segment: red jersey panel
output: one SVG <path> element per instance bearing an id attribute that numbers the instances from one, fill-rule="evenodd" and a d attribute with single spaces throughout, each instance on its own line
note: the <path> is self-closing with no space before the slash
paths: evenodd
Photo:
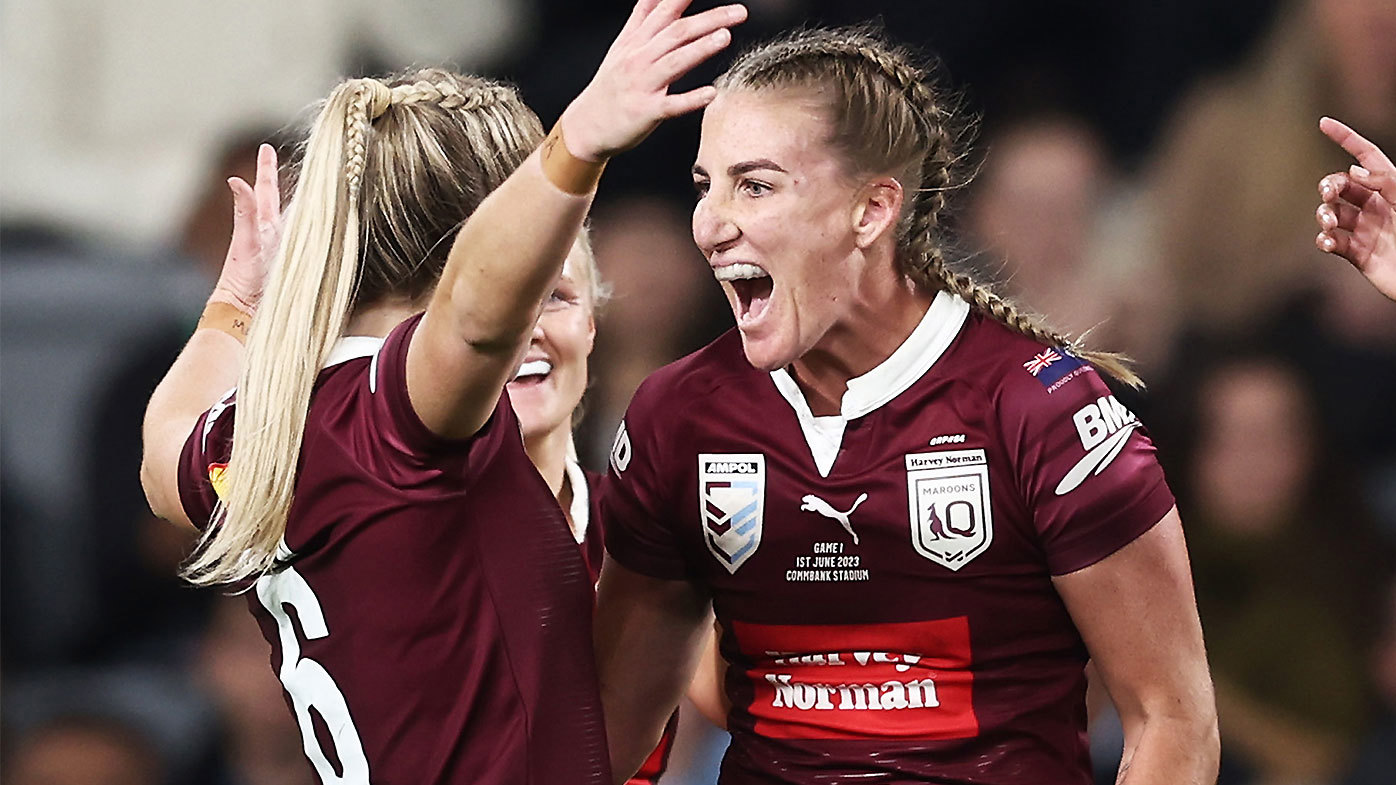
<path id="1" fill-rule="evenodd" d="M 302 730 L 306 753 L 323 782 L 398 785 L 489 783 L 608 783 L 609 765 L 594 669 L 591 638 L 592 581 L 552 494 L 525 454 L 517 421 L 504 396 L 485 426 L 470 440 L 446 440 L 431 434 L 411 409 L 405 384 L 405 353 L 419 316 L 396 328 L 386 339 L 346 338 L 317 381 L 307 420 L 296 489 L 284 540 L 287 568 L 258 580 L 248 602 L 272 648 L 272 660 Z M 233 425 L 231 397 L 203 415 L 185 447 L 180 466 L 181 498 L 191 521 L 208 521 L 216 502 L 215 484 L 230 453 Z"/>
<path id="2" fill-rule="evenodd" d="M 839 415 L 815 418 L 788 372 L 762 373 L 746 363 L 736 331 L 651 376 L 638 390 L 619 433 L 601 500 L 610 554 L 623 565 L 654 578 L 695 580 L 710 592 L 722 631 L 733 740 L 723 764 L 722 783 L 890 781 L 1056 785 L 1089 784 L 1084 702 L 1086 649 L 1050 579 L 1104 559 L 1157 523 L 1174 506 L 1151 444 L 1136 418 L 1115 400 L 1093 369 L 1063 350 L 1044 347 L 974 312 L 961 299 L 941 293 L 906 342 L 877 368 L 849 383 Z"/>

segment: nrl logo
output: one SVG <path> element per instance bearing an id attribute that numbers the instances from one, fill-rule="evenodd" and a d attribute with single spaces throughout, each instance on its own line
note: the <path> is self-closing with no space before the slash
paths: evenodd
<path id="1" fill-rule="evenodd" d="M 710 552 L 732 574 L 755 552 L 761 541 L 764 505 L 765 469 L 764 454 L 704 454 L 699 454 L 698 499 L 704 539 Z"/>
<path id="2" fill-rule="evenodd" d="M 906 463 L 912 545 L 921 556 L 956 572 L 988 549 L 994 538 L 986 453 L 982 448 L 905 455 Z"/>

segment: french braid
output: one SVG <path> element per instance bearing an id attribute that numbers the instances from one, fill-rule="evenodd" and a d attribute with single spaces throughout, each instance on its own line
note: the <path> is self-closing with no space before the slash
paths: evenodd
<path id="1" fill-rule="evenodd" d="M 417 303 L 437 282 L 456 231 L 489 192 L 495 190 L 543 139 L 541 124 L 510 87 L 484 79 L 428 68 L 382 80 L 357 78 L 340 84 L 323 103 L 303 148 L 282 235 L 257 315 L 250 332 L 234 417 L 236 437 L 227 469 L 226 496 L 183 574 L 199 585 L 236 584 L 274 569 L 289 510 L 312 388 L 323 363 L 353 310 L 388 298 Z"/>
<path id="2" fill-rule="evenodd" d="M 940 224 L 949 191 L 957 186 L 953 172 L 958 161 L 952 107 L 936 93 L 926 71 L 915 65 L 911 56 L 867 28 L 806 29 L 744 53 L 716 83 L 719 89 L 750 89 L 836 87 L 836 95 L 829 100 L 833 145 L 842 150 L 858 172 L 896 171 L 911 198 L 897 230 L 899 270 L 919 286 L 945 290 L 966 300 L 972 307 L 1022 334 L 1047 345 L 1065 347 L 1121 382 L 1136 387 L 1143 385 L 1122 354 L 1086 349 L 1081 342 L 1050 328 L 986 285 L 951 269 L 944 256 Z"/>

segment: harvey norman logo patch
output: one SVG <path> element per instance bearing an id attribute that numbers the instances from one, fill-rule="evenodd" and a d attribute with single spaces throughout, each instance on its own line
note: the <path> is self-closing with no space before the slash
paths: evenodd
<path id="1" fill-rule="evenodd" d="M 1073 415 L 1073 421 L 1086 454 L 1069 470 L 1055 489 L 1056 496 L 1064 495 L 1079 487 L 1087 477 L 1100 474 L 1111 464 L 1124 448 L 1132 432 L 1141 425 L 1136 416 L 1125 407 L 1112 395 L 1106 395 L 1083 407 Z"/>
<path id="2" fill-rule="evenodd" d="M 974 710 L 972 655 L 968 621 L 965 616 L 929 621 L 848 625 L 771 625 L 731 620 L 731 630 L 748 666 L 742 673 L 749 686 L 749 711 L 759 735 L 776 738 L 832 739 L 956 739 L 977 736 L 979 728 Z"/>
<path id="3" fill-rule="evenodd" d="M 906 462 L 912 544 L 920 555 L 953 571 L 957 571 L 988 549 L 994 538 L 986 452 L 982 449 L 968 449 L 905 455 Z"/>
<path id="4" fill-rule="evenodd" d="M 761 539 L 764 507 L 765 465 L 763 454 L 717 454 L 701 453 L 698 457 L 698 499 L 704 539 L 710 552 L 730 573 L 734 573 L 757 550 Z"/>

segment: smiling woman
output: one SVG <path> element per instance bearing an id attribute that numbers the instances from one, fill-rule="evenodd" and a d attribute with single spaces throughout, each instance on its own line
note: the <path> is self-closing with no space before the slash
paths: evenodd
<path id="1" fill-rule="evenodd" d="M 885 780 L 1083 785 L 1091 781 L 1085 742 L 1085 664 L 1094 659 L 1125 722 L 1124 782 L 1202 783 L 1216 777 L 1215 712 L 1179 518 L 1147 434 L 1090 365 L 1128 382 L 1138 381 L 1117 356 L 1084 350 L 944 263 L 938 228 L 957 154 L 946 102 L 907 54 L 864 30 L 807 30 L 748 51 L 715 83 L 720 91 L 705 113 L 693 177 L 699 194 L 692 231 L 732 307 L 737 329 L 649 377 L 636 394 L 618 436 L 626 460 L 614 462 L 601 499 L 612 561 L 602 575 L 596 631 L 608 736 L 617 775 L 633 769 L 681 691 L 697 659 L 709 602 L 719 623 L 731 739 L 721 783 Z"/>

